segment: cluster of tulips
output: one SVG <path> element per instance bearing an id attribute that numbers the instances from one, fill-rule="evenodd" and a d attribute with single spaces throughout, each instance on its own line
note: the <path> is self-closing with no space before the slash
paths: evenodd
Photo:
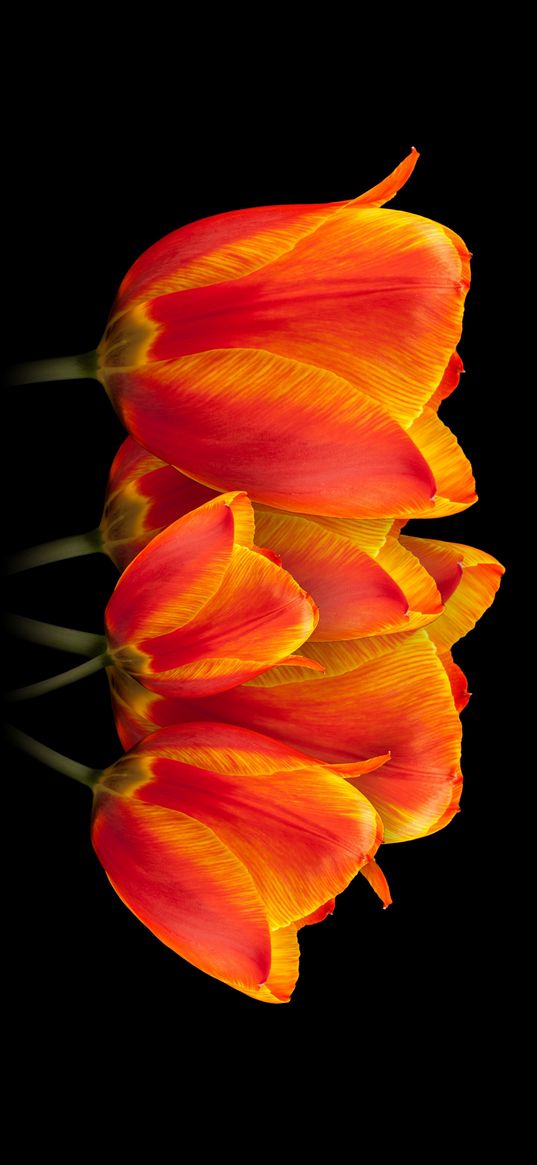
<path id="1" fill-rule="evenodd" d="M 470 464 L 437 413 L 440 403 L 457 385 L 463 364 L 456 352 L 469 278 L 469 253 L 459 236 L 436 222 L 383 207 L 408 178 L 418 157 L 414 150 L 392 175 L 362 196 L 344 203 L 266 207 L 219 215 L 183 228 L 154 245 L 133 265 L 120 288 L 97 353 L 20 369 L 19 380 L 93 376 L 103 384 L 128 433 L 111 467 L 103 516 L 98 530 L 21 554 L 16 569 L 64 556 L 101 551 L 109 555 L 121 573 L 105 612 L 105 635 L 88 636 L 19 619 L 24 632 L 90 656 L 86 663 L 25 695 L 106 667 L 123 756 L 102 773 L 74 764 L 17 732 L 19 744 L 93 787 L 92 839 L 97 854 L 120 898 L 159 939 L 200 969 L 260 1001 L 288 1001 L 298 974 L 297 930 L 332 913 L 336 897 L 360 871 L 386 906 L 391 892 L 375 856 L 380 844 L 416 839 L 446 826 L 457 811 L 461 791 L 459 714 L 468 699 L 465 680 L 450 651 L 493 601 L 503 569 L 493 557 L 472 547 L 403 534 L 408 519 L 446 516 L 466 509 L 476 498 Z"/>

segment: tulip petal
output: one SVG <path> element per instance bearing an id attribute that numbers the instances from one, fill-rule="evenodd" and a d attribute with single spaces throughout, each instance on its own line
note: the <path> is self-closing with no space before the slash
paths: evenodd
<path id="1" fill-rule="evenodd" d="M 122 282 L 111 315 L 111 321 L 127 309 L 154 296 L 230 281 L 249 274 L 278 258 L 304 236 L 313 232 L 343 203 L 260 207 L 229 212 L 196 221 L 169 234 L 146 250 L 132 266 Z"/>
<path id="2" fill-rule="evenodd" d="M 397 629 L 412 630 L 436 620 L 443 609 L 442 599 L 435 581 L 417 558 L 396 538 L 388 537 L 384 545 L 378 553 L 376 561 L 399 586 L 406 597 L 408 610 L 405 628 L 401 624 Z"/>
<path id="3" fill-rule="evenodd" d="M 244 993 L 261 1002 L 274 1003 L 283 1003 L 289 1001 L 298 977 L 300 951 L 297 940 L 296 925 L 290 926 L 271 931 L 272 958 L 270 971 L 267 981 L 255 991 L 245 991 Z"/>
<path id="4" fill-rule="evenodd" d="M 333 914 L 335 907 L 335 899 L 331 899 L 316 910 L 310 914 L 299 920 L 294 924 L 297 929 L 323 921 L 327 916 Z"/>
<path id="5" fill-rule="evenodd" d="M 319 640 L 349 639 L 362 635 L 376 634 L 404 626 L 408 603 L 400 586 L 381 565 L 346 539 L 301 516 L 294 516 L 256 509 L 256 535 L 275 549 L 281 557 L 283 565 L 306 590 L 314 595 L 320 610 L 320 621 L 312 637 Z"/>
<path id="6" fill-rule="evenodd" d="M 299 513 L 322 513 L 339 517 L 384 517 L 390 514 L 410 515 L 427 512 L 436 489 L 434 478 L 414 442 L 382 408 L 348 382 L 329 371 L 263 351 L 227 349 L 207 352 L 128 371 L 116 370 L 107 374 L 107 386 L 129 431 L 163 460 L 210 487 L 245 489 L 253 500 Z"/>
<path id="7" fill-rule="evenodd" d="M 110 469 L 105 504 L 100 526 L 102 548 L 122 571 L 156 534 L 182 516 L 219 495 L 188 478 L 149 453 L 128 436 L 118 451 Z"/>
<path id="8" fill-rule="evenodd" d="M 392 898 L 387 880 L 383 872 L 378 865 L 375 859 L 373 859 L 363 867 L 360 872 L 366 879 L 383 904 L 385 909 L 392 904 Z"/>
<path id="9" fill-rule="evenodd" d="M 92 831 L 93 845 L 115 890 L 133 913 L 165 944 L 195 966 L 241 990 L 255 990 L 266 980 L 271 964 L 271 943 L 265 912 L 249 873 L 208 827 L 182 813 L 138 802 L 130 797 L 122 797 L 97 788 Z"/>
<path id="10" fill-rule="evenodd" d="M 148 634 L 159 635 L 188 622 L 218 589 L 229 564 L 234 545 L 236 511 L 250 505 L 244 494 L 223 496 L 188 514 L 163 531 L 137 556 L 120 577 L 106 609 L 106 625 L 111 647 L 139 641 Z"/>
<path id="11" fill-rule="evenodd" d="M 456 246 L 441 224 L 404 212 L 350 205 L 342 208 L 271 263 L 247 277 L 163 295 L 153 295 L 144 308 L 146 319 L 157 327 L 147 353 L 148 361 L 175 361 L 192 353 L 229 348 L 257 349 L 335 373 L 387 409 L 391 416 L 404 426 L 416 418 L 441 381 L 461 333 L 464 299 L 469 285 L 459 251 L 464 245 Z"/>
<path id="12" fill-rule="evenodd" d="M 455 707 L 459 713 L 466 707 L 470 699 L 471 695 L 468 689 L 466 676 L 460 667 L 454 662 L 450 652 L 444 652 L 439 654 L 439 658 L 446 671 L 451 686 Z"/>
<path id="13" fill-rule="evenodd" d="M 259 774 L 249 771 L 247 779 L 239 771 L 234 774 L 213 772 L 163 757 L 151 757 L 150 764 L 152 779 L 135 790 L 134 796 L 145 802 L 181 812 L 207 826 L 249 871 L 264 905 L 271 928 L 284 926 L 310 913 L 344 889 L 377 848 L 382 836 L 379 820 L 372 806 L 342 779 L 312 760 L 309 768 Z"/>
<path id="14" fill-rule="evenodd" d="M 439 385 L 430 399 L 427 403 L 428 407 L 434 410 L 438 409 L 439 405 L 456 389 L 459 383 L 461 374 L 464 372 L 464 366 L 461 358 L 457 352 L 454 352 L 450 358 Z"/>
<path id="15" fill-rule="evenodd" d="M 360 549 L 371 556 L 375 556 L 384 544 L 387 536 L 392 532 L 393 523 L 391 518 L 366 519 L 362 520 L 347 518 L 329 517 L 322 515 L 311 515 L 310 520 L 337 535 L 345 538 Z"/>
<path id="16" fill-rule="evenodd" d="M 163 722 L 167 716 L 178 722 L 195 717 L 248 726 L 253 724 L 262 732 L 324 762 L 341 766 L 360 758 L 379 757 L 391 751 L 391 758 L 380 770 L 350 778 L 378 810 L 384 823 L 384 841 L 408 840 L 431 832 L 460 792 L 460 749 L 461 729 L 448 676 L 425 630 L 408 634 L 373 637 L 342 643 L 309 643 L 308 649 L 326 669 L 326 676 L 304 670 L 298 683 L 293 672 L 277 669 L 247 684 L 202 701 L 156 701 L 150 706 L 153 723 Z M 137 729 L 126 716 L 122 731 L 135 733 Z M 116 704 L 117 725 L 124 714 L 120 704 Z M 269 687 L 267 675 L 275 680 Z"/>
<path id="17" fill-rule="evenodd" d="M 482 551 L 462 544 L 402 536 L 401 540 L 419 559 L 444 590 L 445 606 L 443 614 L 429 627 L 429 635 L 440 653 L 448 652 L 454 643 L 469 632 L 492 603 L 500 584 L 505 569 L 496 559 Z"/>
<path id="18" fill-rule="evenodd" d="M 426 408 L 421 416 L 410 426 L 408 433 L 428 464 L 436 480 L 437 492 L 436 496 L 427 510 L 421 513 L 419 517 L 440 517 L 459 512 L 467 508 L 477 500 L 477 496 L 471 466 L 453 434 L 431 409 Z"/>
<path id="19" fill-rule="evenodd" d="M 259 207 L 229 212 L 200 220 L 169 234 L 146 250 L 131 267 L 120 286 L 112 316 L 149 296 L 238 278 L 274 261 L 283 253 L 293 248 L 301 238 L 313 232 L 342 207 L 353 205 L 379 206 L 393 198 L 410 176 L 419 155 L 413 147 L 409 156 L 380 184 L 349 202 Z"/>
<path id="20" fill-rule="evenodd" d="M 410 153 L 386 179 L 355 199 L 350 205 L 357 206 L 363 206 L 380 207 L 392 199 L 405 184 L 413 171 L 420 155 L 413 146 Z"/>
<path id="21" fill-rule="evenodd" d="M 133 667 L 129 668 L 151 690 L 174 696 L 208 695 L 244 681 L 288 656 L 308 639 L 316 625 L 318 614 L 315 604 L 290 575 L 267 558 L 243 546 L 235 546 L 218 590 L 186 626 L 139 642 L 139 648 L 150 661 L 137 673 Z"/>

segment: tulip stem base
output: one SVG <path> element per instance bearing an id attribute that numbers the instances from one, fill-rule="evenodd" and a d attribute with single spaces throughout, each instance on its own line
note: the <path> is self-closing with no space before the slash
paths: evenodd
<path id="1" fill-rule="evenodd" d="M 107 666 L 111 661 L 109 655 L 105 652 L 74 668 L 47 679 L 7 693 L 6 698 L 9 702 L 17 702 L 43 695 L 77 681 Z"/>
<path id="2" fill-rule="evenodd" d="M 47 766 L 91 788 L 102 775 L 101 770 L 92 769 L 61 754 L 34 739 L 12 725 L 5 725 L 5 734 L 11 743 Z"/>
<path id="3" fill-rule="evenodd" d="M 106 647 L 106 638 L 102 635 L 84 632 L 50 624 L 22 616 L 9 614 L 5 618 L 5 625 L 8 632 L 34 643 L 85 656 L 92 657 L 102 654 Z"/>
<path id="4" fill-rule="evenodd" d="M 79 379 L 97 378 L 97 353 L 94 351 L 78 356 L 51 358 L 14 366 L 7 375 L 7 385 L 14 387 L 25 384 L 40 382 Z"/>
<path id="5" fill-rule="evenodd" d="M 100 530 L 96 529 L 83 534 L 75 535 L 55 540 L 26 549 L 10 557 L 7 562 L 5 570 L 7 574 L 17 573 L 50 563 L 102 551 L 102 546 Z"/>

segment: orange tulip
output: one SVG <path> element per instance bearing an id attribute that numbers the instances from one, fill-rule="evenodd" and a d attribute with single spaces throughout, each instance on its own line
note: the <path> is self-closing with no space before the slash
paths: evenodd
<path id="1" fill-rule="evenodd" d="M 108 604 L 105 616 L 108 650 L 114 664 L 152 690 L 174 696 L 208 695 L 242 682 L 279 663 L 300 664 L 300 657 L 286 658 L 310 636 L 319 615 L 313 601 L 283 568 L 253 546 L 254 520 L 252 508 L 245 493 L 237 492 L 215 498 L 166 528 L 132 561 L 120 578 Z"/>
<path id="2" fill-rule="evenodd" d="M 456 443 L 436 416 L 436 405 L 458 377 L 459 365 L 453 354 L 460 336 L 464 301 L 469 284 L 469 254 L 462 240 L 444 226 L 408 213 L 383 208 L 410 176 L 418 156 L 414 150 L 387 180 L 358 198 L 340 203 L 260 208 L 224 214 L 186 226 L 158 242 L 136 261 L 121 285 L 93 370 L 105 387 L 129 433 L 159 457 L 215 490 L 245 489 L 253 500 L 295 512 L 357 517 L 445 513 L 446 449 L 452 462 L 463 459 Z M 468 466 L 455 505 L 461 509 L 476 499 Z"/>
<path id="3" fill-rule="evenodd" d="M 288 1001 L 298 974 L 297 928 L 322 919 L 333 909 L 333 899 L 374 855 L 383 834 L 379 818 L 365 797 L 336 771 L 254 731 L 213 723 L 183 725 L 157 732 L 105 772 L 94 788 L 93 844 L 112 884 L 128 908 L 167 946 L 202 970 L 260 1001 L 276 1003 Z M 357 766 L 357 771 L 381 764 L 384 757 Z"/>

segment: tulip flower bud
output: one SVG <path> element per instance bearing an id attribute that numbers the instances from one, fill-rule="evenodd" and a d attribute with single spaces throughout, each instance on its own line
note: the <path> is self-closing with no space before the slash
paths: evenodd
<path id="1" fill-rule="evenodd" d="M 171 525 L 150 542 L 123 572 L 107 606 L 105 620 L 109 652 L 114 665 L 133 676 L 149 689 L 175 696 L 208 695 L 249 679 L 278 662 L 287 664 L 308 663 L 291 654 L 311 635 L 319 614 L 313 601 L 286 571 L 253 545 L 254 513 L 246 495 L 238 492 L 215 498 Z"/>

